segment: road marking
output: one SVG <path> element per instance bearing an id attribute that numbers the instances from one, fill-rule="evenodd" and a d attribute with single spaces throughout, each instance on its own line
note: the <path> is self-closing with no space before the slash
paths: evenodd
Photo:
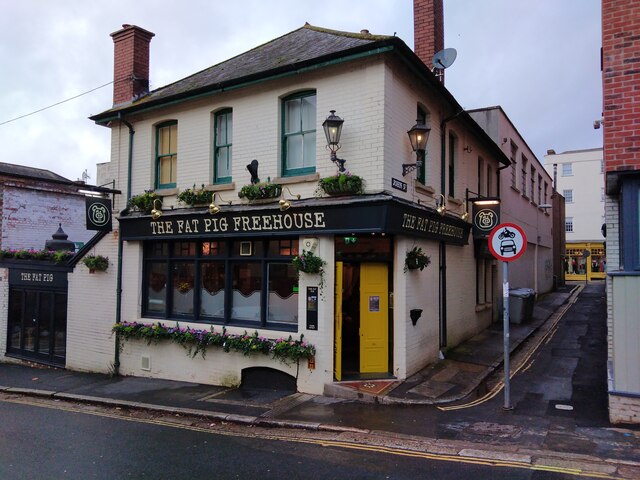
<path id="1" fill-rule="evenodd" d="M 469 464 L 491 467 L 512 468 L 538 471 L 539 470 L 574 475 L 591 478 L 612 479 L 618 478 L 603 473 L 586 471 L 582 469 L 540 465 L 533 465 L 527 462 L 498 460 L 469 456 L 446 455 L 390 446 L 370 445 L 349 441 L 321 439 L 306 436 L 293 437 L 265 432 L 254 431 L 245 433 L 234 431 L 213 429 L 191 425 L 186 425 L 163 420 L 136 418 L 124 416 L 124 412 L 120 414 L 98 411 L 88 411 L 79 406 L 39 402 L 26 398 L 0 398 L 0 402 L 19 404 L 51 409 L 74 413 L 78 413 L 119 420 L 155 425 L 216 435 L 244 438 L 257 438 L 267 440 L 317 445 L 325 447 L 379 453 L 429 460 Z"/>
<path id="2" fill-rule="evenodd" d="M 579 285 L 574 290 L 566 303 L 556 312 L 550 317 L 552 324 L 548 331 L 539 339 L 522 360 L 517 368 L 513 369 L 509 377 L 512 378 L 521 371 L 525 372 L 533 365 L 534 361 L 529 362 L 536 353 L 542 344 L 550 341 L 557 331 L 560 320 L 568 310 L 575 303 L 580 292 L 584 289 L 584 285 Z M 465 404 L 454 405 L 450 406 L 436 406 L 440 411 L 449 411 L 470 408 L 486 402 L 493 398 L 501 392 L 504 386 L 504 380 L 501 380 L 487 393 L 483 396 Z"/>

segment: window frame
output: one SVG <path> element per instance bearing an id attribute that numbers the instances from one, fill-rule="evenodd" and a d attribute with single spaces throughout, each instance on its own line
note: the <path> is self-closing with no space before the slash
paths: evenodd
<path id="1" fill-rule="evenodd" d="M 636 271 L 640 270 L 640 176 L 634 176 L 629 178 L 622 177 L 620 209 L 621 244 L 621 263 L 625 271 Z"/>
<path id="2" fill-rule="evenodd" d="M 458 155 L 457 151 L 458 149 L 458 138 L 453 132 L 449 132 L 449 140 L 448 138 L 449 150 L 447 172 L 448 188 L 447 192 L 449 197 L 455 198 L 455 172 Z"/>
<path id="3" fill-rule="evenodd" d="M 574 202 L 573 199 L 573 189 L 563 189 L 563 196 L 565 199 L 565 203 L 569 204 Z"/>
<path id="4" fill-rule="evenodd" d="M 234 239 L 181 239 L 143 242 L 143 272 L 141 286 L 141 311 L 143 317 L 172 321 L 185 321 L 204 324 L 246 327 L 285 331 L 298 331 L 300 319 L 296 314 L 297 322 L 293 322 L 269 320 L 268 316 L 270 280 L 269 275 L 269 265 L 291 265 L 293 257 L 299 252 L 298 237 L 268 237 L 270 238 Z M 261 274 L 260 279 L 259 317 L 256 321 L 232 317 L 233 302 L 233 270 L 234 266 L 258 262 Z M 202 265 L 217 262 L 224 265 L 223 316 L 201 314 L 202 300 Z M 193 283 L 192 314 L 174 313 L 174 300 L 175 290 L 173 285 L 177 279 L 173 274 L 176 264 L 186 264 L 193 265 Z M 153 265 L 164 265 L 165 282 L 163 295 L 164 307 L 162 311 L 149 310 L 149 296 L 150 288 L 149 275 Z M 181 255 L 174 250 L 181 244 L 195 244 L 194 254 Z M 275 254 L 269 251 L 269 242 L 286 243 L 289 254 L 282 254 L 282 245 Z M 239 244 L 247 241 L 252 242 L 252 256 L 240 255 Z M 203 244 L 217 243 L 219 250 L 217 254 L 209 255 L 203 253 Z M 291 293 L 301 293 L 295 290 Z"/>
<path id="5" fill-rule="evenodd" d="M 572 162 L 561 163 L 562 166 L 561 171 L 561 176 L 565 177 L 568 176 L 573 176 L 573 173 Z"/>
<path id="6" fill-rule="evenodd" d="M 281 168 L 283 177 L 304 175 L 316 172 L 317 158 L 317 109 L 317 94 L 316 90 L 308 90 L 296 93 L 282 98 L 281 103 Z M 303 130 L 301 125 L 299 131 L 287 133 L 287 111 L 286 106 L 287 102 L 294 100 L 300 100 L 309 97 L 316 97 L 316 102 L 314 116 L 315 117 L 314 130 Z M 311 133 L 315 134 L 316 148 L 314 152 L 313 166 L 309 166 L 297 168 L 289 168 L 288 161 L 287 139 L 295 135 L 302 135 L 303 141 L 303 163 L 304 161 L 304 135 Z M 300 116 L 302 121 L 303 115 Z"/>
<path id="7" fill-rule="evenodd" d="M 155 126 L 156 143 L 155 156 L 155 164 L 156 178 L 155 185 L 157 189 L 163 189 L 176 188 L 177 182 L 177 169 L 178 155 L 177 151 L 178 137 L 178 120 L 170 120 L 161 123 Z M 176 146 L 168 153 L 164 154 L 160 154 L 161 130 L 165 128 L 170 128 L 175 126 L 176 132 Z M 175 171 L 174 173 L 173 162 L 171 164 L 170 179 L 174 178 L 174 182 L 165 183 L 161 183 L 162 173 L 161 166 L 163 158 L 175 156 Z M 171 137 L 171 132 L 169 136 Z M 171 143 L 169 147 L 171 148 Z"/>
<path id="8" fill-rule="evenodd" d="M 232 108 L 224 108 L 214 113 L 213 138 L 213 176 L 212 183 L 217 184 L 227 184 L 232 182 L 232 177 L 231 173 L 233 164 L 232 150 L 233 140 L 233 112 Z M 229 162 L 229 175 L 224 177 L 219 176 L 219 169 L 218 154 L 222 149 L 227 149 Z M 224 117 L 226 124 L 226 143 L 218 144 L 218 127 L 219 123 Z M 229 134 L 229 125 L 231 125 L 231 134 Z"/>
<path id="9" fill-rule="evenodd" d="M 574 226 L 573 217 L 565 217 L 565 233 L 573 233 L 574 231 Z"/>
<path id="10" fill-rule="evenodd" d="M 416 155 L 419 155 L 419 159 L 422 161 L 421 165 L 417 167 L 416 172 L 416 180 L 426 186 L 427 177 L 426 172 L 427 172 L 426 159 L 426 148 L 425 151 L 417 152 L 416 151 Z M 424 108 L 418 105 L 416 114 L 417 114 L 416 118 L 417 122 L 421 122 L 425 125 L 430 125 L 429 115 L 428 111 Z"/>

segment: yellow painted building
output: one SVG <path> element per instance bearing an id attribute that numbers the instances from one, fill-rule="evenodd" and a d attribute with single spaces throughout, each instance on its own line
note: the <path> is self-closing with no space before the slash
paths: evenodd
<path id="1" fill-rule="evenodd" d="M 606 276 L 606 259 L 604 243 L 600 242 L 567 243 L 564 261 L 565 280 L 569 281 L 574 280 L 585 280 L 585 275 L 587 281 L 594 280 L 604 280 Z"/>

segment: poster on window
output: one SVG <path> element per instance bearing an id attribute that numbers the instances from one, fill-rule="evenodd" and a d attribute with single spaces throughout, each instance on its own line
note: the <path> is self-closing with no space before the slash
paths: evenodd
<path id="1" fill-rule="evenodd" d="M 380 297 L 378 296 L 369 296 L 369 312 L 379 312 L 380 310 Z"/>

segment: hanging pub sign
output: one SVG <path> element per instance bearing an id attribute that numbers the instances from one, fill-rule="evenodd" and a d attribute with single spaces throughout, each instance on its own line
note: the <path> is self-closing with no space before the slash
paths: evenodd
<path id="1" fill-rule="evenodd" d="M 472 207 L 473 231 L 473 238 L 487 238 L 491 232 L 500 222 L 500 207 L 499 200 L 491 200 L 490 199 L 473 202 Z"/>
<path id="2" fill-rule="evenodd" d="M 91 197 L 86 197 L 86 226 L 87 230 L 112 231 L 111 200 L 109 199 Z"/>

